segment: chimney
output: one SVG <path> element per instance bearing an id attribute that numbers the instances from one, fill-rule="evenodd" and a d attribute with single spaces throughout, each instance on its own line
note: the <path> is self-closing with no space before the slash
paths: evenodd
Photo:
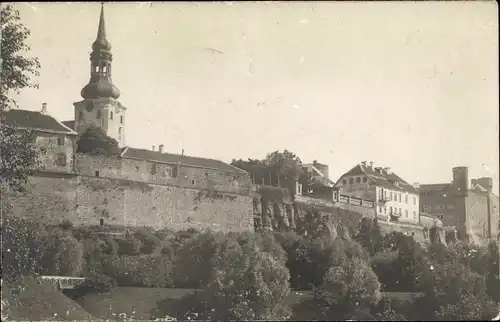
<path id="1" fill-rule="evenodd" d="M 374 166 L 374 162 L 372 161 L 370 161 L 370 167 L 373 171 Z"/>
<path id="2" fill-rule="evenodd" d="M 162 144 L 158 146 L 159 150 L 157 150 L 161 153 L 163 153 L 163 151 L 164 145 Z"/>
<path id="3" fill-rule="evenodd" d="M 459 167 L 455 167 L 452 169 L 453 175 L 453 180 L 452 182 L 457 192 L 462 193 L 466 193 L 469 189 L 468 168 L 469 167 L 461 166 L 457 166 Z"/>
<path id="4" fill-rule="evenodd" d="M 46 113 L 47 115 L 47 103 L 43 102 L 42 105 L 41 114 L 45 115 Z"/>
<path id="5" fill-rule="evenodd" d="M 152 151 L 155 151 L 155 145 L 152 146 Z"/>

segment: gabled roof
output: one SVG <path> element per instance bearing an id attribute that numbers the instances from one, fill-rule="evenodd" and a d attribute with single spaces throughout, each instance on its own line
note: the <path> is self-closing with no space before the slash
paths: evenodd
<path id="1" fill-rule="evenodd" d="M 442 183 L 438 184 L 424 184 L 420 185 L 420 189 L 419 189 L 421 193 L 424 192 L 444 192 L 449 191 L 451 187 L 452 187 L 450 183 Z"/>
<path id="2" fill-rule="evenodd" d="M 69 120 L 71 121 L 64 121 L 60 122 L 62 123 L 69 128 L 74 130 L 74 122 L 75 124 L 74 120 Z"/>
<path id="3" fill-rule="evenodd" d="M 10 124 L 15 125 L 22 129 L 28 129 L 35 130 L 43 132 L 48 132 L 65 134 L 70 135 L 76 135 L 77 133 L 52 117 L 52 116 L 40 113 L 40 112 L 16 109 L 11 109 L 11 110 L 2 112 L 6 119 L 6 122 Z"/>
<path id="4" fill-rule="evenodd" d="M 125 147 L 120 157 L 128 159 L 144 160 L 162 163 L 183 165 L 201 168 L 210 169 L 240 174 L 245 174 L 247 172 L 238 168 L 218 160 L 174 154 L 166 153 L 161 153 L 158 151 L 154 151 L 143 149 L 138 149 L 129 147 Z"/>
<path id="5" fill-rule="evenodd" d="M 340 177 L 341 178 L 337 181 L 337 185 L 343 177 L 355 175 L 366 175 L 375 185 L 388 188 L 389 189 L 399 190 L 412 193 L 418 194 L 419 190 L 412 185 L 408 183 L 393 172 L 390 173 L 390 174 L 385 171 L 381 173 L 370 167 L 362 164 L 358 164 L 346 173 Z"/>

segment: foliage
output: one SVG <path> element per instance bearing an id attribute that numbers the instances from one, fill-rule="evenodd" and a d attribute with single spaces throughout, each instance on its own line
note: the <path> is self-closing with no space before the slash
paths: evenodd
<path id="1" fill-rule="evenodd" d="M 61 230 L 59 227 L 48 227 L 43 233 L 41 238 L 39 247 L 44 249 L 44 255 L 41 264 L 41 273 L 45 275 L 72 276 L 79 276 L 83 269 L 84 263 L 84 247 L 70 232 Z"/>
<path id="2" fill-rule="evenodd" d="M 128 234 L 122 238 L 118 238 L 114 239 L 118 246 L 118 254 L 121 255 L 129 255 L 131 255 L 129 256 L 141 254 L 140 253 L 142 247 L 142 243 L 132 235 Z"/>
<path id="3" fill-rule="evenodd" d="M 83 284 L 77 285 L 74 289 L 72 293 L 76 297 L 81 297 L 87 294 L 92 293 L 107 293 L 111 291 L 117 287 L 117 283 L 115 279 L 105 275 L 96 275 L 87 278 Z"/>
<path id="4" fill-rule="evenodd" d="M 422 290 L 424 282 L 426 267 L 428 267 L 428 262 L 426 258 L 424 249 L 410 236 L 406 236 L 398 232 L 394 232 L 385 236 L 382 241 L 385 251 L 378 254 L 372 259 L 372 267 L 381 282 L 383 290 L 389 292 L 418 292 Z"/>
<path id="5" fill-rule="evenodd" d="M 132 256 L 124 255 L 119 257 L 113 256 L 107 256 L 103 258 L 102 269 L 103 273 L 108 276 L 114 278 L 119 286 L 159 287 L 157 288 L 172 287 L 172 264 L 167 256 L 159 255 L 146 255 Z"/>
<path id="6" fill-rule="evenodd" d="M 369 265 L 365 260 L 358 258 L 354 258 L 349 261 L 344 262 L 337 266 L 332 266 L 325 275 L 324 280 L 322 285 L 314 290 L 314 298 L 317 304 L 320 315 L 322 319 L 331 319 L 335 320 L 342 319 L 349 319 L 357 312 L 363 311 L 378 302 L 381 296 L 379 283 L 377 277 Z"/>
<path id="7" fill-rule="evenodd" d="M 173 275 L 176 287 L 194 288 L 198 288 L 208 283 L 212 276 L 214 267 L 226 256 L 227 252 L 239 246 L 236 241 L 221 233 L 217 233 L 206 231 L 186 240 L 177 251 L 175 258 Z"/>
<path id="8" fill-rule="evenodd" d="M 368 253 L 372 256 L 377 252 L 381 250 L 382 237 L 378 223 L 375 219 L 375 221 L 370 218 L 364 218 L 361 219 L 359 231 L 356 236 L 356 240 L 363 246 Z"/>
<path id="9" fill-rule="evenodd" d="M 32 175 L 35 171 L 42 169 L 42 163 L 40 157 L 45 152 L 44 148 L 33 142 L 34 132 L 28 130 L 18 131 L 16 125 L 8 124 L 4 117 L 0 111 L 0 188 L 2 195 L 7 188 L 16 191 L 20 191 L 24 184 L 28 183 L 28 176 Z"/>
<path id="10" fill-rule="evenodd" d="M 267 180 L 267 184 L 271 185 L 277 183 L 275 180 L 279 180 L 280 177 L 284 177 L 294 179 L 296 180 L 304 174 L 300 158 L 290 151 L 284 150 L 283 152 L 277 151 L 267 154 L 263 160 L 252 159 L 248 159 L 248 161 L 232 159 L 231 165 L 235 166 L 248 172 L 252 176 L 255 183 L 260 183 L 264 184 Z"/>
<path id="11" fill-rule="evenodd" d="M 17 106 L 16 102 L 8 97 L 8 92 L 12 91 L 19 93 L 22 88 L 38 88 L 38 85 L 32 82 L 30 76 L 38 76 L 40 65 L 38 58 L 29 58 L 22 56 L 30 51 L 30 46 L 25 42 L 30 34 L 30 30 L 26 26 L 21 23 L 19 11 L 11 4 L 0 4 L 0 24 L 1 30 L 0 55 L 1 59 L 0 78 L 0 111 L 11 103 Z"/>
<path id="12" fill-rule="evenodd" d="M 100 128 L 95 126 L 91 126 L 81 134 L 77 142 L 77 153 L 81 153 L 95 155 L 115 156 L 120 154 L 120 150 L 118 146 L 118 142 L 114 139 L 106 135 L 106 133 Z"/>
<path id="13" fill-rule="evenodd" d="M 40 223 L 22 218 L 4 216 L 2 224 L 2 277 L 8 281 L 17 280 L 25 275 L 31 275 L 39 272 L 44 254 L 43 250 L 39 247 L 41 240 L 41 234 L 44 230 L 44 226 Z"/>
<path id="14" fill-rule="evenodd" d="M 136 230 L 134 234 L 134 237 L 141 242 L 141 248 L 140 250 L 141 254 L 150 254 L 154 252 L 160 245 L 161 241 L 160 238 L 155 235 L 153 231 L 149 229 L 142 228 L 137 230 Z"/>
<path id="15" fill-rule="evenodd" d="M 186 298 L 180 306 L 181 310 L 178 319 L 242 320 L 284 320 L 290 316 L 290 311 L 285 301 L 289 293 L 289 287 L 288 283 L 289 273 L 285 266 L 270 253 L 262 251 L 257 243 L 251 240 L 239 248 L 229 252 L 223 261 L 219 262 L 216 266 L 215 273 L 207 285 L 199 292 Z M 193 310 L 187 301 L 198 303 Z"/>

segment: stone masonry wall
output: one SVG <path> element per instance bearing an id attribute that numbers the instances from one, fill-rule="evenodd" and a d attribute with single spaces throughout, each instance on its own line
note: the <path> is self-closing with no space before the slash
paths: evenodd
<path id="1" fill-rule="evenodd" d="M 252 196 L 215 191 L 211 189 L 184 188 L 119 179 L 114 179 L 83 175 L 67 175 L 43 174 L 43 176 L 33 176 L 23 193 L 18 193 L 8 196 L 13 207 L 12 212 L 19 216 L 30 216 L 54 223 L 59 223 L 66 219 L 71 221 L 76 225 L 99 225 L 101 218 L 105 224 L 139 226 L 149 226 L 157 229 L 166 228 L 177 230 L 189 228 L 211 228 L 215 230 L 234 231 L 253 230 Z"/>

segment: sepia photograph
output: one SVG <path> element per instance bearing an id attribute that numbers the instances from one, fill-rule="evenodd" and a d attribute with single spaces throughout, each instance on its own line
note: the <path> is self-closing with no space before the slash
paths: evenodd
<path id="1" fill-rule="evenodd" d="M 1 2 L 0 7 L 0 161 L 1 321 L 500 321 L 499 80 L 499 21 L 497 1 L 265 1 L 167 2 Z"/>

